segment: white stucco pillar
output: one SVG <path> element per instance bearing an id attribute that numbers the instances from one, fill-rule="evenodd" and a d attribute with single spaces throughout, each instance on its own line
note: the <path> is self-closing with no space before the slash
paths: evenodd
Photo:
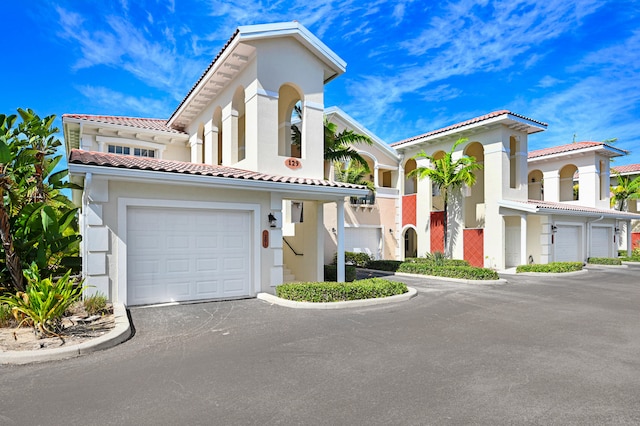
<path id="1" fill-rule="evenodd" d="M 345 282 L 345 260 L 344 237 L 344 200 L 340 200 L 336 201 L 337 209 L 337 218 L 336 222 L 337 232 L 337 282 Z"/>
<path id="2" fill-rule="evenodd" d="M 213 165 L 217 164 L 217 128 L 213 124 L 211 120 L 205 124 L 204 129 L 204 158 L 203 160 L 205 164 Z"/>
<path id="3" fill-rule="evenodd" d="M 522 213 L 520 223 L 520 252 L 521 256 L 520 265 L 528 265 L 527 240 L 527 215 Z"/>
<path id="4" fill-rule="evenodd" d="M 379 167 L 377 163 L 376 163 L 374 167 L 374 174 L 373 172 L 374 179 L 374 185 L 377 189 L 380 185 L 379 184 Z"/>
<path id="5" fill-rule="evenodd" d="M 315 256 L 317 275 L 317 281 L 324 281 L 324 235 L 325 231 L 324 220 L 324 204 L 321 202 L 316 202 L 316 237 L 315 241 L 316 245 L 315 250 L 316 256 Z"/>
<path id="6" fill-rule="evenodd" d="M 543 186 L 544 190 L 544 201 L 559 202 L 560 198 L 560 181 L 558 172 L 555 170 L 551 170 L 553 171 L 544 172 L 543 175 L 544 182 Z"/>
<path id="7" fill-rule="evenodd" d="M 190 155 L 191 153 L 190 160 L 193 163 L 202 163 L 203 158 L 202 155 L 202 145 L 203 141 L 199 139 L 197 134 L 192 134 L 189 139 Z"/>

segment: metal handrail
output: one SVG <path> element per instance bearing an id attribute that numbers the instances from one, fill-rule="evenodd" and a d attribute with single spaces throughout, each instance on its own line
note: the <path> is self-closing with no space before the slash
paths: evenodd
<path id="1" fill-rule="evenodd" d="M 297 253 L 286 239 L 286 238 L 283 237 L 283 240 L 285 243 L 296 256 L 303 256 L 305 255 L 301 253 Z"/>

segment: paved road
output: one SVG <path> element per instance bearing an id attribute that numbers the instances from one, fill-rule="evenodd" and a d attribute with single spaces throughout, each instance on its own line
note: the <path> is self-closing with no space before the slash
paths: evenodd
<path id="1" fill-rule="evenodd" d="M 420 290 L 418 296 L 401 304 L 336 311 L 303 311 L 274 306 L 256 299 L 130 310 L 137 334 L 128 342 L 109 350 L 80 358 L 37 365 L 0 367 L 0 425 L 109 425 L 282 424 L 361 425 L 384 424 L 419 425 L 541 425 L 640 424 L 640 266 L 623 270 L 592 271 L 588 274 L 561 278 L 512 277 L 509 284 L 482 286 L 429 283 L 411 278 L 406 281 Z"/>

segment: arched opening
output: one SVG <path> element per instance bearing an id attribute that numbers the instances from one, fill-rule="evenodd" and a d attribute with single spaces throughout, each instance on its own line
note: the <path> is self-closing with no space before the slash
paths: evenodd
<path id="1" fill-rule="evenodd" d="M 284 84 L 279 88 L 278 107 L 278 155 L 287 157 L 302 158 L 302 149 L 304 140 L 303 123 L 304 112 L 302 102 L 302 95 L 300 90 L 290 84 Z"/>
<path id="2" fill-rule="evenodd" d="M 485 217 L 485 192 L 484 169 L 472 171 L 476 177 L 476 182 L 473 188 L 464 188 L 464 219 L 466 228 L 480 228 L 484 227 Z M 482 144 L 478 142 L 468 144 L 464 151 L 464 156 L 473 157 L 477 163 L 484 164 L 484 148 Z"/>
<path id="3" fill-rule="evenodd" d="M 544 200 L 543 173 L 539 170 L 534 170 L 529 173 L 528 178 L 528 199 L 533 200 Z"/>
<path id="4" fill-rule="evenodd" d="M 606 169 L 606 163 L 602 160 L 600 160 L 599 165 L 599 200 L 605 200 L 609 195 L 609 182 L 607 182 L 607 178 L 609 173 Z"/>
<path id="5" fill-rule="evenodd" d="M 444 199 L 442 195 L 441 189 L 432 183 L 432 189 L 431 193 L 432 199 L 432 211 L 444 211 Z M 443 151 L 438 151 L 432 155 L 435 160 L 439 160 L 445 157 L 446 153 Z"/>
<path id="6" fill-rule="evenodd" d="M 222 117 L 222 109 L 218 106 L 214 111 L 212 119 L 213 125 L 217 130 L 217 135 L 214 139 L 213 143 L 217 153 L 217 165 L 222 165 L 223 150 L 223 146 Z"/>
<path id="7" fill-rule="evenodd" d="M 405 163 L 404 168 L 404 195 L 409 195 L 417 193 L 417 176 L 408 176 L 412 171 L 416 169 L 417 165 L 415 160 L 412 158 Z"/>
<path id="8" fill-rule="evenodd" d="M 234 130 L 236 131 L 235 137 L 232 139 L 238 162 L 244 160 L 246 157 L 246 128 L 245 105 L 245 92 L 243 87 L 238 87 L 233 97 L 232 104 L 232 109 L 236 116 L 237 123 Z"/>
<path id="9" fill-rule="evenodd" d="M 408 227 L 404 232 L 404 259 L 417 257 L 417 233 L 413 227 Z"/>
<path id="10" fill-rule="evenodd" d="M 509 145 L 509 154 L 510 176 L 510 188 L 515 189 L 517 188 L 519 183 L 518 178 L 520 170 L 518 158 L 518 152 L 520 148 L 520 143 L 519 138 L 511 135 Z"/>
<path id="11" fill-rule="evenodd" d="M 571 164 L 565 166 L 560 170 L 559 175 L 559 201 L 574 201 L 579 199 L 579 185 L 573 180 L 578 178 L 577 174 L 578 170 L 576 166 Z"/>

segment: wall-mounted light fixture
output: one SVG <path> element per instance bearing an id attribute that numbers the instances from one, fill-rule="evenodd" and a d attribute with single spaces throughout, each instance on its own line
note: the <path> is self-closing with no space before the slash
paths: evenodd
<path id="1" fill-rule="evenodd" d="M 620 230 L 621 231 L 619 227 L 617 225 L 614 229 L 615 234 L 620 234 Z"/>
<path id="2" fill-rule="evenodd" d="M 552 233 L 556 234 L 554 233 L 556 233 L 558 228 L 556 227 L 558 226 L 552 225 L 551 224 L 551 229 Z"/>
<path id="3" fill-rule="evenodd" d="M 331 232 L 335 235 L 337 232 L 336 228 L 331 228 Z"/>
<path id="4" fill-rule="evenodd" d="M 531 180 L 532 183 L 535 183 L 535 177 L 532 177 Z"/>
<path id="5" fill-rule="evenodd" d="M 393 229 L 389 228 L 389 233 L 391 234 L 395 233 L 393 231 Z"/>
<path id="6" fill-rule="evenodd" d="M 275 216 L 271 213 L 269 213 L 268 216 L 268 221 L 271 228 L 275 228 L 277 225 L 277 220 Z"/>

